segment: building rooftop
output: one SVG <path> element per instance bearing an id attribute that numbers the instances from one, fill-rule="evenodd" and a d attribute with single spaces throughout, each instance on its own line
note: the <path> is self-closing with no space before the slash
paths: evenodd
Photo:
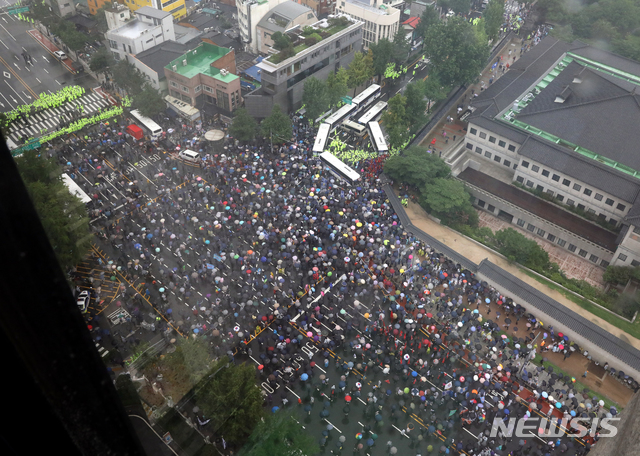
<path id="1" fill-rule="evenodd" d="M 183 55 L 191 49 L 195 47 L 199 43 L 194 43 L 191 45 L 168 41 L 160 44 L 137 54 L 135 58 L 143 63 L 157 73 L 161 79 L 164 77 L 164 67 L 174 60 Z"/>
<path id="2" fill-rule="evenodd" d="M 420 18 L 418 17 L 410 17 L 410 18 L 403 22 L 402 21 L 402 25 L 408 25 L 414 29 L 417 27 L 420 21 Z"/>
<path id="3" fill-rule="evenodd" d="M 392 14 L 398 10 L 389 5 L 382 4 L 378 7 L 372 6 L 368 0 L 346 0 L 346 3 L 359 7 L 371 12 L 381 15 L 388 15 Z"/>
<path id="4" fill-rule="evenodd" d="M 231 73 L 222 74 L 220 69 L 213 67 L 211 64 L 232 51 L 230 49 L 217 46 L 206 42 L 201 42 L 195 49 L 191 50 L 168 63 L 165 67 L 189 79 L 194 77 L 199 74 L 206 74 L 219 80 L 226 83 L 231 82 L 239 77 Z M 186 59 L 186 65 L 184 64 Z M 173 68 L 174 64 L 176 68 Z"/>
<path id="5" fill-rule="evenodd" d="M 175 38 L 177 42 L 185 44 L 203 35 L 203 32 L 193 27 L 187 27 L 177 24 L 173 24 L 175 34 Z"/>
<path id="6" fill-rule="evenodd" d="M 153 26 L 149 24 L 136 19 L 132 19 L 122 26 L 115 29 L 109 31 L 108 33 L 120 36 L 125 38 L 134 39 L 138 37 L 145 31 L 158 26 Z"/>
<path id="7" fill-rule="evenodd" d="M 135 11 L 135 14 L 139 14 L 153 18 L 158 19 L 163 19 L 171 15 L 171 13 L 148 6 L 143 6 Z"/>
<path id="8" fill-rule="evenodd" d="M 292 1 L 287 1 L 272 8 L 257 24 L 260 27 L 273 32 L 284 32 L 288 27 L 291 22 L 301 15 L 311 13 L 315 14 L 311 8 Z"/>

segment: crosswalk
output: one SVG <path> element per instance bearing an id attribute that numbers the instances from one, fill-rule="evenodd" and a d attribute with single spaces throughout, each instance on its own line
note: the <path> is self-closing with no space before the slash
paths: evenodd
<path id="1" fill-rule="evenodd" d="M 75 100 L 68 102 L 61 106 L 54 108 L 50 108 L 36 114 L 31 114 L 27 121 L 23 119 L 18 119 L 11 123 L 9 137 L 19 145 L 23 136 L 27 138 L 41 136 L 45 131 L 49 132 L 58 129 L 61 122 L 61 118 L 67 121 L 72 119 L 71 112 L 78 112 L 78 107 L 83 106 L 85 114 L 94 114 L 110 105 L 109 101 L 98 94 L 90 92 Z"/>

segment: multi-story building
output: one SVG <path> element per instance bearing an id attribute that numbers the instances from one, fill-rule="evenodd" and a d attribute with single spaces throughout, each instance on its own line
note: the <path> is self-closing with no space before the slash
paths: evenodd
<path id="1" fill-rule="evenodd" d="M 185 4 L 185 0 L 119 0 L 119 3 L 123 4 L 133 11 L 136 11 L 143 7 L 150 7 L 162 11 L 170 13 L 176 20 L 186 16 L 187 12 Z M 101 8 L 105 6 L 112 6 L 115 2 L 112 0 L 86 0 L 91 14 L 95 14 Z"/>
<path id="2" fill-rule="evenodd" d="M 254 53 L 258 53 L 258 44 L 256 27 L 263 17 L 271 10 L 278 5 L 285 2 L 291 2 L 291 0 L 236 0 L 238 19 L 240 34 L 245 50 L 250 51 Z"/>
<path id="3" fill-rule="evenodd" d="M 448 156 L 454 174 L 467 184 L 478 206 L 598 265 L 640 265 L 640 156 L 637 152 L 640 136 L 640 64 L 578 42 L 568 44 L 548 37 L 514 63 L 503 76 L 480 93 L 471 106 L 466 137 L 458 150 Z"/>
<path id="4" fill-rule="evenodd" d="M 287 58 L 286 54 L 274 53 L 256 65 L 260 70 L 262 86 L 245 96 L 245 105 L 254 117 L 262 118 L 268 116 L 276 103 L 286 112 L 301 108 L 304 82 L 305 78 L 312 76 L 322 80 L 326 79 L 329 74 L 336 71 L 341 67 L 347 67 L 353 58 L 354 54 L 362 49 L 362 23 L 347 16 L 340 16 L 322 20 L 312 25 L 323 40 L 307 47 L 300 27 L 287 32 L 291 38 L 298 53 Z"/>
<path id="5" fill-rule="evenodd" d="M 50 7 L 54 14 L 60 17 L 64 17 L 70 15 L 75 14 L 76 12 L 75 2 L 71 0 L 61 0 L 57 1 L 45 0 L 45 4 Z"/>
<path id="6" fill-rule="evenodd" d="M 177 59 L 198 45 L 201 41 L 197 40 L 184 44 L 173 42 L 166 42 L 139 53 L 134 56 L 129 56 L 129 62 L 133 64 L 146 78 L 148 83 L 157 90 L 163 92 L 168 92 L 168 84 L 164 70 L 165 66 Z"/>
<path id="7" fill-rule="evenodd" d="M 116 60 L 127 59 L 129 55 L 134 55 L 166 42 L 173 41 L 183 44 L 202 34 L 198 29 L 174 24 L 173 17 L 170 13 L 149 7 L 144 7 L 135 11 L 133 18 L 128 8 L 118 4 L 117 7 L 106 11 L 107 24 L 109 29 L 105 34 L 110 50 Z"/>
<path id="8" fill-rule="evenodd" d="M 363 48 L 367 50 L 371 43 L 377 43 L 380 38 L 386 38 L 392 41 L 399 28 L 401 11 L 393 6 L 391 2 L 388 3 L 378 2 L 378 0 L 337 0 L 336 12 L 347 14 L 355 19 L 364 23 L 363 34 Z"/>
<path id="9" fill-rule="evenodd" d="M 217 106 L 227 115 L 239 107 L 242 101 L 240 79 L 236 74 L 235 54 L 233 50 L 221 47 L 202 41 L 196 48 L 188 52 L 169 63 L 164 69 L 170 96 L 183 101 L 196 108 L 202 108 L 206 103 Z"/>
<path id="10" fill-rule="evenodd" d="M 328 14 L 333 14 L 335 10 L 336 0 L 297 0 L 297 2 L 314 10 L 318 18 L 325 18 Z"/>
<path id="11" fill-rule="evenodd" d="M 317 22 L 317 17 L 312 9 L 306 6 L 291 1 L 287 1 L 278 5 L 268 12 L 260 21 L 257 25 L 256 30 L 257 50 L 263 54 L 267 54 L 273 45 L 272 35 L 277 32 L 283 33 L 293 28 L 313 24 Z"/>

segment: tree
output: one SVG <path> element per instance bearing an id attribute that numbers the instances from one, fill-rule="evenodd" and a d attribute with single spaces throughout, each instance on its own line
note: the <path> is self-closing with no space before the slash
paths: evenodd
<path id="1" fill-rule="evenodd" d="M 99 33 L 102 34 L 106 33 L 108 30 L 108 26 L 105 13 L 110 7 L 109 5 L 105 5 L 97 10 L 94 16 L 94 20 L 96 21 L 96 27 Z"/>
<path id="2" fill-rule="evenodd" d="M 240 108 L 235 111 L 235 115 L 228 132 L 235 138 L 241 141 L 250 141 L 255 138 L 258 128 L 257 120 L 249 114 L 245 108 Z"/>
<path id="3" fill-rule="evenodd" d="M 271 37 L 274 43 L 274 47 L 278 50 L 282 50 L 291 46 L 292 44 L 291 38 L 286 34 L 279 32 L 275 32 Z"/>
<path id="4" fill-rule="evenodd" d="M 165 111 L 167 107 L 165 101 L 157 90 L 149 84 L 144 84 L 143 90 L 133 96 L 132 104 L 134 109 L 138 109 L 143 116 L 152 117 L 157 115 Z"/>
<path id="5" fill-rule="evenodd" d="M 320 450 L 313 437 L 304 431 L 299 423 L 300 419 L 296 419 L 292 414 L 281 411 L 267 417 L 261 422 L 257 426 L 240 452 L 238 456 L 288 456 L 311 455 L 317 454 Z"/>
<path id="6" fill-rule="evenodd" d="M 495 233 L 494 238 L 499 251 L 501 253 L 511 260 L 519 263 L 533 269 L 540 270 L 547 268 L 549 265 L 549 258 L 547 252 L 543 249 L 533 240 L 529 239 L 525 236 L 512 228 L 509 228 L 500 230 Z"/>
<path id="7" fill-rule="evenodd" d="M 613 45 L 614 51 L 624 57 L 632 59 L 640 62 L 640 36 L 629 35 L 627 38 L 623 39 L 614 40 Z"/>
<path id="8" fill-rule="evenodd" d="M 411 131 L 425 124 L 426 122 L 426 117 L 425 112 L 427 108 L 427 102 L 425 101 L 424 88 L 424 81 L 418 80 L 407 85 L 405 89 L 404 95 L 406 99 L 405 112 L 406 110 L 406 117 Z"/>
<path id="9" fill-rule="evenodd" d="M 424 186 L 421 201 L 427 211 L 440 218 L 447 224 L 456 223 L 468 224 L 473 226 L 477 226 L 477 214 L 473 208 L 470 201 L 470 196 L 463 184 L 459 181 L 448 178 L 436 178 Z"/>
<path id="10" fill-rule="evenodd" d="M 270 115 L 261 122 L 261 130 L 263 137 L 268 138 L 273 142 L 273 140 L 281 142 L 288 141 L 292 136 L 292 128 L 291 119 L 283 112 L 278 104 L 275 104 Z"/>
<path id="11" fill-rule="evenodd" d="M 446 178 L 450 176 L 450 167 L 440 158 L 432 153 L 428 153 L 426 148 L 415 146 L 407 148 L 402 154 L 395 155 L 387 159 L 384 166 L 384 172 L 395 181 L 407 184 L 420 190 L 428 183 L 438 178 Z"/>
<path id="12" fill-rule="evenodd" d="M 317 118 L 327 110 L 329 106 L 329 97 L 326 83 L 312 76 L 305 79 L 302 101 L 306 111 L 306 116 L 310 123 L 313 124 Z"/>
<path id="13" fill-rule="evenodd" d="M 378 84 L 381 80 L 381 76 L 385 73 L 388 63 L 393 61 L 394 53 L 394 44 L 384 37 L 376 43 L 371 43 L 369 48 L 372 55 L 372 60 L 373 74 L 378 76 Z"/>
<path id="14" fill-rule="evenodd" d="M 504 0 L 490 0 L 483 14 L 483 17 L 485 21 L 485 30 L 487 35 L 490 40 L 495 40 L 499 35 L 500 29 L 503 23 L 504 7 Z"/>
<path id="15" fill-rule="evenodd" d="M 468 84 L 476 79 L 484 66 L 489 55 L 489 48 L 486 42 L 479 41 L 479 35 L 472 25 L 464 19 L 456 17 L 450 17 L 446 23 L 441 23 L 431 27 L 427 32 L 425 38 L 425 54 L 430 59 L 432 67 L 436 69 L 438 77 L 443 84 L 447 85 Z"/>
<path id="16" fill-rule="evenodd" d="M 207 417 L 213 421 L 216 431 L 216 435 L 222 435 L 227 441 L 237 444 L 243 443 L 263 416 L 263 399 L 261 391 L 256 382 L 255 366 L 246 364 L 236 365 L 225 357 L 212 365 L 210 379 L 199 391 L 197 397 L 197 402 Z"/>
<path id="17" fill-rule="evenodd" d="M 89 65 L 90 70 L 96 73 L 102 73 L 108 71 L 110 67 L 114 65 L 115 61 L 110 51 L 106 47 L 102 47 L 92 55 Z"/>
<path id="18" fill-rule="evenodd" d="M 51 27 L 53 33 L 59 37 L 66 46 L 75 51 L 82 49 L 84 47 L 88 40 L 87 36 L 77 31 L 74 24 L 69 21 L 62 20 Z"/>
<path id="19" fill-rule="evenodd" d="M 36 150 L 24 152 L 21 157 L 16 157 L 15 160 L 41 222 L 62 269 L 68 271 L 82 260 L 90 247 L 90 241 L 93 236 L 89 227 L 89 220 L 85 206 L 77 196 L 71 194 L 61 180 L 62 171 L 53 159 L 49 159 L 39 155 Z"/>
<path id="20" fill-rule="evenodd" d="M 340 67 L 336 73 L 330 73 L 327 79 L 327 89 L 330 107 L 335 107 L 342 98 L 348 94 L 348 84 L 349 76 L 348 72 L 344 67 Z"/>
<path id="21" fill-rule="evenodd" d="M 355 96 L 357 87 L 358 87 L 368 81 L 373 75 L 373 58 L 371 52 L 366 53 L 356 52 L 353 59 L 350 64 L 347 71 L 349 77 L 348 80 L 348 87 L 354 89 L 354 96 Z"/>
<path id="22" fill-rule="evenodd" d="M 403 95 L 398 93 L 388 101 L 388 108 L 383 114 L 381 119 L 385 126 L 385 128 L 389 137 L 389 146 L 392 148 L 396 148 L 402 146 L 408 138 L 409 133 L 408 128 L 408 124 L 406 114 L 406 99 Z"/>
<path id="23" fill-rule="evenodd" d="M 430 110 L 432 102 L 436 102 L 446 97 L 446 90 L 438 78 L 437 74 L 433 73 L 435 74 L 430 75 L 423 81 L 423 85 L 422 87 L 424 96 L 428 99 L 428 104 L 427 109 Z"/>
<path id="24" fill-rule="evenodd" d="M 208 345 L 203 339 L 181 338 L 178 343 L 175 351 L 167 356 L 167 364 L 172 367 L 175 371 L 179 371 L 187 376 L 191 385 L 196 385 L 209 370 L 212 359 L 208 349 Z"/>
<path id="25" fill-rule="evenodd" d="M 447 0 L 448 8 L 452 9 L 456 14 L 460 14 L 464 15 L 468 14 L 471 7 L 471 0 Z"/>
<path id="26" fill-rule="evenodd" d="M 393 50 L 394 60 L 397 64 L 401 64 L 406 62 L 410 50 L 411 44 L 406 38 L 405 32 L 403 28 L 399 28 L 394 36 L 392 44 L 393 44 Z"/>
<path id="27" fill-rule="evenodd" d="M 420 20 L 416 28 L 416 34 L 424 39 L 427 32 L 430 28 L 436 24 L 440 23 L 440 19 L 437 10 L 433 7 L 427 6 L 421 15 Z"/>
<path id="28" fill-rule="evenodd" d="M 142 91 L 143 84 L 145 83 L 144 77 L 140 73 L 134 65 L 125 60 L 120 60 L 114 67 L 112 72 L 114 81 L 122 88 L 126 90 L 130 95 L 134 95 Z"/>

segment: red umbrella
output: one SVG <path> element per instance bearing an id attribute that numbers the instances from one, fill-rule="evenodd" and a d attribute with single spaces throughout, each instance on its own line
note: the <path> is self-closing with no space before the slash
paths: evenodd
<path id="1" fill-rule="evenodd" d="M 351 398 L 352 400 L 351 396 L 348 395 L 346 396 L 345 397 L 346 402 L 351 402 Z"/>

